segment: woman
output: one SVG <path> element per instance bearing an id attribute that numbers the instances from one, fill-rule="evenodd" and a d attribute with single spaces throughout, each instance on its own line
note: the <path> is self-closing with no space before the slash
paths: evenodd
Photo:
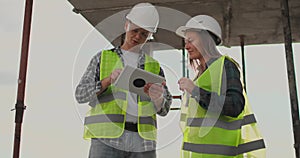
<path id="1" fill-rule="evenodd" d="M 260 136 L 256 127 L 256 122 L 253 114 L 250 114 L 246 95 L 245 95 L 242 84 L 240 80 L 240 74 L 237 63 L 229 57 L 220 54 L 216 46 L 221 44 L 221 27 L 215 19 L 206 15 L 199 15 L 190 19 L 185 26 L 179 27 L 176 31 L 177 34 L 185 39 L 185 48 L 188 52 L 191 67 L 195 70 L 196 77 L 192 80 L 184 77 L 178 80 L 179 89 L 185 92 L 184 99 L 181 118 L 184 122 L 183 132 L 184 136 L 182 150 L 182 157 L 216 158 L 231 157 L 229 158 L 243 157 L 243 155 L 252 156 L 263 157 L 264 153 L 261 149 L 265 148 L 264 141 Z"/>

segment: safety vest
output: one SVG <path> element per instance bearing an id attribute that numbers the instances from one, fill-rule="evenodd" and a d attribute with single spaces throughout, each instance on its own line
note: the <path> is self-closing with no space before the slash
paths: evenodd
<path id="1" fill-rule="evenodd" d="M 84 137 L 85 139 L 94 138 L 117 138 L 121 136 L 124 131 L 125 122 L 126 118 L 126 112 L 128 104 L 127 96 L 129 92 L 118 88 L 111 84 L 106 91 L 98 97 L 98 104 L 94 107 L 92 107 L 85 118 L 84 126 L 85 124 Z M 156 132 L 157 125 L 156 120 L 156 111 L 153 104 L 150 99 L 151 98 L 146 97 L 138 96 L 138 132 L 141 137 L 148 140 L 156 140 L 157 133 Z M 111 50 L 102 51 L 101 57 L 100 70 L 100 80 L 101 80 L 109 76 L 115 69 L 119 68 L 123 68 L 123 64 L 118 54 Z M 155 74 L 159 74 L 160 70 L 160 66 L 158 62 L 149 56 L 145 55 L 144 69 Z"/>
<path id="2" fill-rule="evenodd" d="M 181 157 L 186 158 L 241 158 L 245 157 L 250 158 L 261 158 L 265 157 L 265 145 L 256 125 L 256 120 L 250 108 L 247 97 L 244 91 L 245 105 L 243 112 L 236 118 L 228 116 L 217 114 L 201 107 L 195 99 L 191 97 L 184 96 L 183 103 L 187 101 L 187 106 L 182 105 L 181 116 L 181 123 L 184 134 L 181 155 Z M 221 92 L 222 76 L 225 58 L 237 63 L 229 57 L 225 56 L 221 56 L 207 68 L 194 83 L 199 87 L 207 91 L 216 93 L 219 97 Z M 213 100 L 213 95 L 211 101 Z"/>

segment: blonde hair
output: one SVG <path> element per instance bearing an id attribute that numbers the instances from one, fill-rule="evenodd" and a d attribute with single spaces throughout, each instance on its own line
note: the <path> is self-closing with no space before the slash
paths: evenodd
<path id="1" fill-rule="evenodd" d="M 219 58 L 221 55 L 216 46 L 216 44 L 214 40 L 207 30 L 196 30 L 192 29 L 194 30 L 187 30 L 187 32 L 193 32 L 197 33 L 197 37 L 199 38 L 199 42 L 197 43 L 193 43 L 193 44 L 204 59 L 205 61 L 206 62 L 213 58 Z M 190 65 L 196 73 L 198 73 L 201 63 L 199 59 L 190 59 L 189 62 Z"/>

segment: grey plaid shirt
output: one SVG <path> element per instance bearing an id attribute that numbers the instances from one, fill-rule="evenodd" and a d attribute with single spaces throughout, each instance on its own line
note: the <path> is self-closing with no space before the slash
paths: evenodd
<path id="1" fill-rule="evenodd" d="M 80 103 L 87 103 L 87 101 L 91 107 L 95 106 L 98 102 L 96 93 L 102 90 L 100 78 L 100 70 L 101 52 L 99 52 L 92 58 L 76 89 L 75 93 L 75 97 L 79 104 Z M 168 112 L 170 108 L 170 106 L 172 102 L 172 97 L 166 86 L 165 87 L 164 100 L 165 100 L 161 106 L 161 110 L 157 112 L 157 114 L 163 116 L 167 115 Z M 143 151 L 146 151 L 155 150 L 156 146 L 156 142 L 155 141 L 147 140 L 143 140 Z M 121 137 L 117 138 L 110 139 L 106 139 L 100 138 L 101 140 L 114 146 L 120 144 L 123 139 L 123 134 Z M 139 58 L 139 60 L 138 67 L 142 69 L 144 68 L 144 66 L 145 56 L 141 54 Z M 117 53 L 121 59 L 124 64 L 124 61 L 122 57 L 122 52 L 119 47 L 116 48 L 112 50 Z M 164 73 L 162 69 L 160 67 L 160 71 L 159 75 L 163 77 L 164 77 Z"/>

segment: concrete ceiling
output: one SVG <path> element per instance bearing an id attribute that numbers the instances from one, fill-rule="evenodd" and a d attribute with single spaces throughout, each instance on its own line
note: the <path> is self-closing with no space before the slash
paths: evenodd
<path id="1" fill-rule="evenodd" d="M 158 31 L 154 36 L 154 41 L 169 47 L 178 48 L 178 49 L 182 48 L 182 39 L 180 38 L 174 33 L 177 27 L 185 24 L 190 17 L 200 14 L 206 14 L 215 17 L 221 25 L 223 33 L 223 45 L 230 47 L 231 46 L 240 46 L 240 37 L 244 36 L 245 45 L 264 44 L 269 44 L 284 43 L 280 0 L 196 0 L 149 0 L 147 1 L 157 6 L 160 16 L 160 22 Z M 124 18 L 126 14 L 133 5 L 140 2 L 146 2 L 142 0 L 132 0 L 128 1 L 120 0 L 68 0 L 74 7 L 73 11 L 81 15 L 102 34 L 115 45 L 120 44 L 120 36 L 124 31 Z M 290 16 L 293 42 L 300 42 L 300 0 L 289 0 Z"/>

